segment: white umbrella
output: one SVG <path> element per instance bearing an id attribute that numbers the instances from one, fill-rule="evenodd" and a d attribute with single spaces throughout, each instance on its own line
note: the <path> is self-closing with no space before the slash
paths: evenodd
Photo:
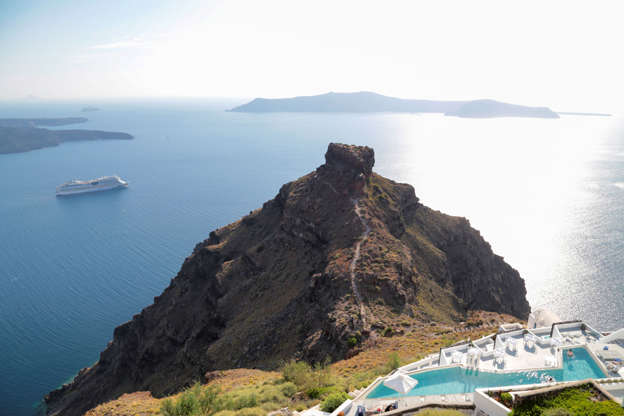
<path id="1" fill-rule="evenodd" d="M 400 393 L 404 394 L 408 392 L 418 384 L 417 380 L 401 372 L 398 372 L 386 379 L 383 383 L 383 385 Z"/>

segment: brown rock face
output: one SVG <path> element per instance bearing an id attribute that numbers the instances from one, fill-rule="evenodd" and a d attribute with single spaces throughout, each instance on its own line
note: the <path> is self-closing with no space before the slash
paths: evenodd
<path id="1" fill-rule="evenodd" d="M 343 358 L 349 353 L 348 339 L 354 336 L 361 340 L 381 334 L 383 329 L 396 323 L 463 320 L 468 310 L 485 309 L 525 318 L 529 311 L 524 283 L 517 272 L 496 255 L 466 219 L 443 214 L 421 205 L 411 186 L 393 182 L 372 172 L 374 153 L 370 148 L 330 143 L 326 156 L 326 163 L 308 175 L 282 186 L 276 197 L 237 222 L 211 232 L 208 239 L 197 245 L 167 289 L 139 314 L 115 330 L 113 339 L 93 367 L 81 371 L 74 381 L 46 396 L 49 415 L 80 415 L 97 404 L 131 391 L 148 390 L 157 397 L 174 392 L 212 371 L 240 367 L 276 368 L 284 359 L 297 358 L 312 361 Z"/>
<path id="2" fill-rule="evenodd" d="M 371 175 L 374 162 L 374 150 L 365 146 L 358 146 L 335 143 L 330 143 L 327 151 L 325 155 L 326 162 L 326 166 L 344 172 L 352 172 L 357 174 L 362 173 L 366 176 Z"/>

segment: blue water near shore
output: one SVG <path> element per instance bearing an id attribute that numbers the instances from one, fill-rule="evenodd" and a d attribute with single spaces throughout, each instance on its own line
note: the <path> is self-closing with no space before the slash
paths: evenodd
<path id="1" fill-rule="evenodd" d="M 185 101 L 115 102 L 0 103 L 0 117 L 48 117 L 87 116 L 89 123 L 63 127 L 125 131 L 135 136 L 136 140 L 73 143 L 19 154 L 0 155 L 0 354 L 0 415 L 31 416 L 45 393 L 70 379 L 80 368 L 93 364 L 112 336 L 113 327 L 132 318 L 166 287 L 196 243 L 206 238 L 211 230 L 232 222 L 277 194 L 280 186 L 320 166 L 329 141 L 370 145 L 376 149 L 376 171 L 392 179 L 412 184 L 423 203 L 450 214 L 466 216 L 500 254 L 526 278 L 529 299 L 533 306 L 547 305 L 564 318 L 584 318 L 599 329 L 612 329 L 624 322 L 624 162 L 624 135 L 621 117 L 564 117 L 558 120 L 520 119 L 470 120 L 435 115 L 385 114 L 242 114 L 222 111 L 236 102 L 189 100 Z M 129 189 L 57 199 L 53 188 L 72 178 L 93 178 L 117 173 L 131 183 Z M 78 111 L 85 105 L 97 105 L 102 111 L 82 114 Z"/>

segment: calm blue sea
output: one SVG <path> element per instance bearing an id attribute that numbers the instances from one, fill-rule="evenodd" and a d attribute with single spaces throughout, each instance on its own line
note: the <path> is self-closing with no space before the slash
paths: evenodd
<path id="1" fill-rule="evenodd" d="M 583 318 L 604 331 L 624 323 L 624 123 L 620 117 L 564 117 L 559 120 L 517 119 L 471 120 L 432 115 L 386 114 L 242 114 L 223 111 L 239 103 L 232 101 L 178 100 L 142 102 L 129 101 L 0 103 L 0 117 L 44 117 L 87 116 L 91 121 L 70 127 L 129 132 L 137 138 L 132 141 L 85 142 L 0 157 L 0 415 L 33 415 L 44 393 L 69 380 L 80 369 L 93 363 L 111 338 L 114 327 L 130 319 L 166 287 L 196 243 L 206 238 L 211 230 L 235 220 L 274 196 L 281 185 L 320 166 L 328 143 L 332 140 L 375 147 L 377 172 L 396 180 L 413 184 L 423 203 L 451 214 L 465 216 L 526 280 L 532 306 L 548 306 L 564 318 Z M 54 187 L 72 178 L 90 178 L 117 173 L 131 183 L 129 189 L 67 198 L 55 198 Z M 102 111 L 82 114 L 79 110 L 85 105 L 97 105 Z"/>

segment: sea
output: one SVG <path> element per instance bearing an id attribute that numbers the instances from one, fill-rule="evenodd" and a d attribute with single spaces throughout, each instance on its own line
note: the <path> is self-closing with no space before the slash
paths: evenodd
<path id="1" fill-rule="evenodd" d="M 376 172 L 413 186 L 422 203 L 445 213 L 466 217 L 499 254 L 524 277 L 531 306 L 549 308 L 564 319 L 583 319 L 601 331 L 624 327 L 624 118 L 616 115 L 609 117 L 563 116 L 559 119 L 500 118 L 494 119 L 464 119 L 440 115 L 284 113 L 250 114 L 224 111 L 246 101 L 223 99 L 123 100 L 0 102 L 0 117 L 88 117 L 87 123 L 62 127 L 128 132 L 136 138 L 131 141 L 78 142 L 17 154 L 0 155 L 0 416 L 30 416 L 41 412 L 44 394 L 70 380 L 79 369 L 93 364 L 112 337 L 113 329 L 141 311 L 167 286 L 195 245 L 209 236 L 210 231 L 240 218 L 276 195 L 281 185 L 304 175 L 323 163 L 327 144 L 333 141 L 374 147 Z M 74 178 L 89 179 L 116 173 L 131 184 L 127 189 L 62 198 L 55 197 L 55 186 Z M 85 105 L 100 107 L 100 111 L 81 113 Z"/>

